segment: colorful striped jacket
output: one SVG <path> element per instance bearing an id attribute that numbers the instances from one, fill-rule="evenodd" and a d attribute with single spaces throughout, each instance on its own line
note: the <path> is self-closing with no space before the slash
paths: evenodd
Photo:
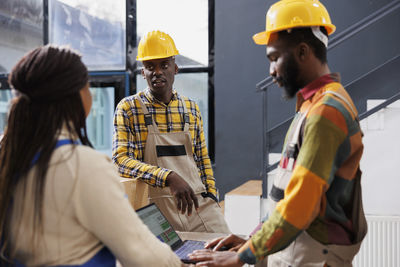
<path id="1" fill-rule="evenodd" d="M 354 230 L 347 210 L 351 198 L 354 181 L 363 150 L 362 135 L 357 117 L 353 113 L 351 109 L 356 110 L 350 97 L 340 83 L 338 74 L 328 74 L 314 81 L 298 92 L 297 96 L 296 117 L 310 108 L 300 134 L 300 147 L 293 172 L 288 185 L 284 192 L 284 197 L 277 205 L 275 210 L 263 224 L 261 229 L 239 250 L 239 256 L 245 263 L 254 263 L 262 259 L 266 256 L 281 250 L 288 246 L 302 231 L 306 231 L 313 238 L 323 244 L 338 244 L 345 245 L 353 243 Z M 287 162 L 285 151 L 288 134 L 293 130 L 291 126 L 286 137 L 280 165 L 284 169 Z M 331 94 L 321 95 L 327 90 L 336 92 L 343 96 L 351 104 L 351 108 L 341 99 Z"/>

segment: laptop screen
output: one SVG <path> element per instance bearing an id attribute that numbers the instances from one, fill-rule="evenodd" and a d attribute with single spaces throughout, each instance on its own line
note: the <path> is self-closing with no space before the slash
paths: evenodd
<path id="1" fill-rule="evenodd" d="M 178 235 L 156 205 L 154 203 L 140 209 L 136 211 L 138 215 L 141 219 L 148 227 L 155 236 L 163 242 L 166 243 L 173 249 L 179 245 L 182 241 Z"/>

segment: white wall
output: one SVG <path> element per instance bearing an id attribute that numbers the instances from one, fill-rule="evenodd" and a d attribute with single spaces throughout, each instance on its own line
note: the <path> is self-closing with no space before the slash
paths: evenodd
<path id="1" fill-rule="evenodd" d="M 364 133 L 363 144 L 364 142 L 364 153 L 361 162 L 363 197 L 365 213 L 373 215 L 400 215 L 400 173 L 399 169 L 400 165 L 400 101 L 397 101 L 386 108 L 371 116 L 361 122 L 361 126 Z M 383 100 L 368 100 L 367 105 L 368 109 L 381 103 Z"/>

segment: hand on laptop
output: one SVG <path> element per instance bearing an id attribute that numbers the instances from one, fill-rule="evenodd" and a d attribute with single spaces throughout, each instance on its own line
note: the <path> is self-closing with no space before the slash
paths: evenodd
<path id="1" fill-rule="evenodd" d="M 193 207 L 198 211 L 199 206 L 197 198 L 192 189 L 186 181 L 180 176 L 176 172 L 171 172 L 166 179 L 166 185 L 170 187 L 171 193 L 177 201 L 177 207 L 179 211 L 183 214 L 187 213 L 189 217 L 192 213 Z"/>
<path id="2" fill-rule="evenodd" d="M 190 254 L 189 253 L 189 258 L 197 262 L 196 266 L 219 267 L 239 267 L 244 264 L 239 258 L 237 252 L 231 251 L 213 251 L 205 249 L 203 250 L 197 250 Z"/>
<path id="3" fill-rule="evenodd" d="M 206 244 L 205 248 L 207 249 L 211 249 L 214 251 L 225 250 L 234 251 L 238 251 L 239 249 L 247 240 L 244 239 L 232 234 L 229 235 L 225 237 L 220 237 L 212 240 Z"/>

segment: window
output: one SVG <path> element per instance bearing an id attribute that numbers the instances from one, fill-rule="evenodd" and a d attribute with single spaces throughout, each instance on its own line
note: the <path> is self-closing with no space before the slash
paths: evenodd
<path id="1" fill-rule="evenodd" d="M 7 90 L 0 90 L 0 135 L 3 134 L 5 127 L 7 123 L 7 119 L 9 107 L 9 104 L 12 98 L 11 90 L 9 89 Z"/>
<path id="2" fill-rule="evenodd" d="M 95 149 L 111 157 L 112 143 L 113 117 L 115 105 L 115 96 L 119 97 L 117 101 L 125 96 L 120 93 L 115 85 L 120 83 L 120 78 L 115 78 L 116 71 L 125 71 L 126 67 L 126 1 L 94 0 L 49 0 L 49 42 L 61 45 L 68 45 L 82 54 L 82 59 L 88 68 L 91 82 L 91 90 L 93 102 L 91 111 L 86 121 L 89 140 L 91 141 Z M 107 86 L 101 82 L 103 79 L 107 80 Z"/>
<path id="3" fill-rule="evenodd" d="M 90 89 L 92 96 L 92 107 L 89 115 L 86 120 L 87 126 L 88 136 L 95 149 L 108 155 L 111 156 L 112 144 L 113 117 L 114 109 L 114 87 L 107 87 L 97 88 L 91 87 Z"/>
<path id="4" fill-rule="evenodd" d="M 91 141 L 95 149 L 108 155 L 111 156 L 112 142 L 113 116 L 114 108 L 114 87 L 100 88 L 92 88 L 91 89 L 93 104 L 90 113 L 86 120 L 89 140 Z M 0 90 L 0 135 L 3 134 L 5 126 L 6 126 L 10 102 L 12 98 L 11 90 Z"/>
<path id="5" fill-rule="evenodd" d="M 82 59 L 90 71 L 111 70 L 125 70 L 126 52 L 126 38 L 125 34 L 126 24 L 126 6 L 125 1 L 94 0 L 49 0 L 49 42 L 61 45 L 68 45 L 79 52 L 83 55 Z"/>
<path id="6" fill-rule="evenodd" d="M 0 56 L 1 60 L 0 65 L 0 73 L 9 73 L 17 61 L 27 52 L 43 44 L 43 0 L 1 0 L 0 9 Z"/>
<path id="7" fill-rule="evenodd" d="M 145 32 L 157 29 L 170 34 L 174 40 L 180 53 L 175 59 L 181 71 L 176 76 L 174 85 L 178 92 L 196 101 L 202 114 L 205 134 L 211 156 L 213 160 L 214 129 L 208 127 L 213 124 L 213 41 L 208 38 L 214 34 L 214 0 L 123 0 L 119 1 L 99 0 L 1 0 L 0 11 L 0 56 L 0 84 L 7 84 L 7 75 L 18 60 L 27 52 L 43 44 L 52 43 L 60 45 L 67 45 L 81 53 L 83 62 L 88 66 L 93 100 L 92 112 L 87 119 L 89 137 L 96 149 L 111 155 L 112 129 L 112 121 L 115 105 L 124 97 L 146 87 L 144 80 L 136 78 L 140 68 L 135 62 L 137 42 Z M 5 127 L 11 93 L 7 86 L 0 89 L 0 133 Z M 132 72 L 133 86 L 130 78 Z"/>
<path id="8" fill-rule="evenodd" d="M 174 40 L 179 52 L 184 58 L 179 66 L 187 65 L 208 66 L 208 0 L 193 0 L 189 1 L 185 0 L 137 0 L 137 33 L 138 41 L 146 33 L 153 30 L 159 30 L 168 33 Z"/>
<path id="9" fill-rule="evenodd" d="M 175 77 L 174 87 L 178 93 L 188 97 L 197 102 L 201 111 L 203 120 L 204 131 L 211 160 L 214 160 L 214 128 L 208 126 L 213 124 L 214 109 L 213 104 L 213 57 L 211 54 L 213 50 L 213 40 L 209 39 L 209 35 L 213 39 L 214 29 L 214 1 L 210 0 L 194 0 L 190 1 L 184 0 L 136 0 L 136 21 L 137 43 L 139 43 L 141 37 L 150 31 L 159 30 L 168 33 L 173 39 L 179 52 L 176 58 L 176 62 L 179 68 L 179 72 Z M 136 86 L 138 92 L 142 90 L 148 86 L 140 75 L 141 64 L 139 63 L 136 70 Z M 132 53 L 136 55 L 136 51 Z"/>
<path id="10" fill-rule="evenodd" d="M 181 94 L 195 101 L 198 105 L 202 115 L 204 130 L 204 134 L 206 138 L 207 144 L 208 145 L 208 101 L 208 74 L 203 72 L 201 73 L 188 73 L 180 74 L 176 75 L 175 80 L 174 86 L 177 91 Z"/>

